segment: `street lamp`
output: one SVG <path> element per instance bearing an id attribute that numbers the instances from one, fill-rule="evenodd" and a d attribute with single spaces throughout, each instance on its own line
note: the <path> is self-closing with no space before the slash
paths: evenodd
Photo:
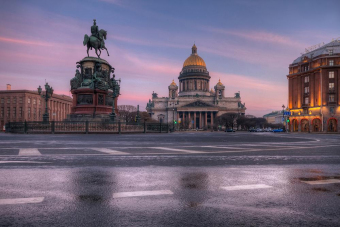
<path id="1" fill-rule="evenodd" d="M 46 81 L 45 88 L 45 94 L 41 95 L 42 93 L 42 89 L 40 85 L 39 86 L 37 89 L 38 90 L 38 94 L 42 96 L 41 97 L 45 98 L 45 113 L 43 115 L 43 122 L 49 122 L 49 116 L 47 104 L 48 102 L 48 98 L 49 100 L 52 96 L 53 95 L 53 91 L 54 91 L 52 87 L 48 85 L 48 84 Z"/>
<path id="2" fill-rule="evenodd" d="M 110 116 L 110 119 L 113 123 L 115 118 L 116 117 L 115 108 L 115 99 L 119 96 L 120 90 L 120 80 L 115 80 L 113 77 L 112 80 L 112 88 L 113 86 L 112 93 L 113 102 L 112 107 L 112 113 L 108 116 Z"/>
<path id="3" fill-rule="evenodd" d="M 285 105 L 282 105 L 283 111 L 283 117 L 282 118 L 284 122 L 284 113 Z M 284 126 L 284 123 L 283 124 Z"/>
<path id="4" fill-rule="evenodd" d="M 169 104 L 172 105 L 173 115 L 173 132 L 175 128 L 175 122 L 174 115 L 175 105 L 177 105 L 174 100 L 174 98 L 172 98 L 173 101 Z"/>

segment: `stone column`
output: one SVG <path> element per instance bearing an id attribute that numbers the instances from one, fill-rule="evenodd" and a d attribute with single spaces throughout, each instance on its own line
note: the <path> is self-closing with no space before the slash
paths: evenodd
<path id="1" fill-rule="evenodd" d="M 194 129 L 198 128 L 196 126 L 196 112 L 194 112 Z"/>
<path id="2" fill-rule="evenodd" d="M 211 126 L 212 128 L 214 123 L 213 112 L 210 113 L 211 117 Z"/>
<path id="3" fill-rule="evenodd" d="M 204 127 L 208 128 L 207 127 L 207 112 L 205 112 L 205 122 Z"/>
<path id="4" fill-rule="evenodd" d="M 199 115 L 199 129 L 203 128 L 202 127 L 202 113 L 200 110 Z"/>
<path id="5" fill-rule="evenodd" d="M 188 118 L 189 122 L 188 127 L 189 129 L 192 128 L 191 117 L 191 112 L 188 112 Z"/>

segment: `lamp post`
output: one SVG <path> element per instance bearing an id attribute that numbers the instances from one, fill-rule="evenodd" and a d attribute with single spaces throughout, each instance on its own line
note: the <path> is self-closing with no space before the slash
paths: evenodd
<path id="1" fill-rule="evenodd" d="M 283 117 L 282 118 L 284 122 L 284 113 L 285 105 L 282 105 L 283 111 Z M 284 123 L 283 124 L 284 126 Z"/>
<path id="2" fill-rule="evenodd" d="M 139 105 L 137 105 L 137 110 L 136 121 L 138 125 L 140 124 L 140 120 L 141 118 L 139 112 Z"/>
<path id="3" fill-rule="evenodd" d="M 110 119 L 113 123 L 116 117 L 115 108 L 115 99 L 119 96 L 120 90 L 120 80 L 115 80 L 113 77 L 112 80 L 112 86 L 113 84 L 112 95 L 113 100 L 112 109 L 112 113 L 108 116 L 110 116 Z"/>
<path id="4" fill-rule="evenodd" d="M 52 87 L 48 85 L 48 84 L 46 81 L 45 88 L 45 94 L 46 95 L 42 94 L 42 89 L 40 85 L 39 86 L 37 89 L 38 90 L 38 94 L 45 99 L 45 113 L 43 115 L 43 122 L 49 122 L 49 117 L 48 108 L 47 104 L 49 99 L 52 97 L 53 93 L 53 91 L 54 91 Z"/>
<path id="5" fill-rule="evenodd" d="M 174 100 L 174 98 L 172 98 L 172 100 L 170 104 L 171 106 L 172 104 L 173 116 L 173 130 L 172 128 L 173 132 L 175 128 L 175 122 L 174 115 L 175 105 L 177 105 Z"/>

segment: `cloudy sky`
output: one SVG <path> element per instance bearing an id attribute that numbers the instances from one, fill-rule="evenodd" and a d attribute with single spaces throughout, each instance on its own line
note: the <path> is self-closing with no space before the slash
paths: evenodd
<path id="1" fill-rule="evenodd" d="M 184 61 L 191 53 L 191 48 L 194 42 L 198 48 L 198 53 L 205 61 L 210 72 L 212 88 L 220 79 L 226 87 L 226 96 L 233 96 L 235 92 L 240 91 L 242 100 L 246 105 L 247 109 L 246 113 L 260 116 L 274 110 L 280 110 L 282 105 L 287 103 L 287 81 L 288 67 L 307 47 L 323 42 L 328 43 L 334 38 L 340 37 L 340 0 L 308 1 L 296 0 L 292 1 L 214 0 L 207 1 L 195 0 L 126 0 L 32 1 L 28 0 L 20 1 L 1 1 L 0 16 L 0 89 L 5 89 L 6 84 L 11 84 L 13 89 L 24 89 L 35 90 L 39 85 L 43 85 L 45 80 L 54 87 L 56 93 L 70 95 L 69 81 L 74 75 L 76 68 L 76 62 L 86 56 L 86 47 L 82 45 L 84 34 L 90 34 L 90 28 L 95 18 L 100 29 L 108 30 L 106 45 L 111 56 L 101 55 L 116 68 L 116 76 L 121 79 L 121 96 L 118 104 L 140 105 L 143 110 L 153 91 L 162 96 L 167 96 L 167 87 L 174 79 L 176 83 Z"/>

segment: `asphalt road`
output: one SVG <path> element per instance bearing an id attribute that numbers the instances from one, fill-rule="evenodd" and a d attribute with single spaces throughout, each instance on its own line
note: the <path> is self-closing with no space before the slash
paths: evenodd
<path id="1" fill-rule="evenodd" d="M 0 134 L 0 226 L 340 226 L 340 134 L 286 134 L 238 132 L 234 133 L 214 132 L 184 132 L 180 133 L 113 135 L 109 134 L 95 135 L 36 135 Z"/>

